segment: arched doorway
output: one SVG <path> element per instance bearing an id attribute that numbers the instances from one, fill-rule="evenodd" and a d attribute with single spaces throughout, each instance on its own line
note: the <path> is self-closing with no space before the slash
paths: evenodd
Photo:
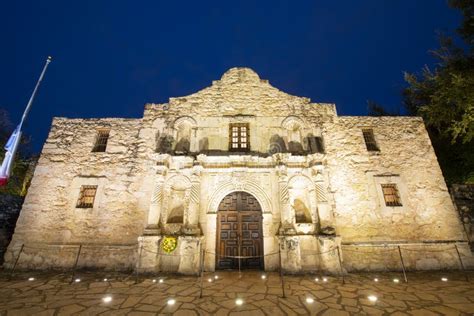
<path id="1" fill-rule="evenodd" d="M 230 256 L 255 257 L 251 258 L 240 259 L 240 265 L 241 269 L 263 269 L 264 265 L 263 254 L 262 211 L 259 203 L 251 194 L 244 192 L 234 192 L 229 194 L 220 202 L 217 215 L 217 224 L 216 265 L 216 269 L 237 269 L 239 266 L 239 260 L 235 258 L 229 258 L 225 256 Z"/>

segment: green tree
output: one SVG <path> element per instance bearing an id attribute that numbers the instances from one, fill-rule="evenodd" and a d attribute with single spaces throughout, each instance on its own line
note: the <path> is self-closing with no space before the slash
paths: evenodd
<path id="1" fill-rule="evenodd" d="M 454 8 L 461 10 L 463 17 L 463 21 L 457 32 L 462 40 L 462 45 L 455 45 L 453 37 L 442 36 L 440 42 L 440 48 L 432 52 L 438 61 L 433 70 L 425 66 L 420 74 L 405 73 L 405 79 L 409 86 L 403 92 L 405 106 L 409 115 L 419 115 L 423 117 L 427 126 L 431 139 L 447 182 L 474 183 L 474 29 L 474 0 L 453 0 L 448 3 Z"/>
<path id="2" fill-rule="evenodd" d="M 394 112 L 392 112 L 388 110 L 382 105 L 374 101 L 368 99 L 367 103 L 368 115 L 371 116 L 401 116 L 400 111 Z"/>

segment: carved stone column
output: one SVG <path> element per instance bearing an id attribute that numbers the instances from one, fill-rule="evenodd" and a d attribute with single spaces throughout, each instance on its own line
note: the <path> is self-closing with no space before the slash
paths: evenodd
<path id="1" fill-rule="evenodd" d="M 144 232 L 145 235 L 156 235 L 160 234 L 160 219 L 162 207 L 163 193 L 163 185 L 165 180 L 166 172 L 166 168 L 160 168 L 157 172 L 157 176 L 152 194 L 151 202 L 148 214 L 147 225 Z"/>
<path id="2" fill-rule="evenodd" d="M 278 176 L 279 197 L 279 201 L 281 216 L 281 222 L 280 233 L 281 235 L 294 234 L 296 233 L 293 226 L 293 222 L 291 209 L 290 202 L 288 184 L 288 178 L 285 166 L 284 168 L 282 165 L 277 172 Z"/>
<path id="3" fill-rule="evenodd" d="M 321 233 L 327 235 L 335 235 L 335 225 L 333 211 L 332 207 L 329 203 L 328 198 L 328 193 L 327 184 L 324 180 L 321 169 L 313 169 L 314 175 L 313 179 L 315 183 L 315 191 L 316 195 L 318 212 L 318 216 L 320 221 L 320 225 Z"/>
<path id="4" fill-rule="evenodd" d="M 196 167 L 191 178 L 191 185 L 190 192 L 187 209 L 187 213 L 185 219 L 185 224 L 183 228 L 183 232 L 187 235 L 200 235 L 200 230 L 198 224 L 199 220 L 200 204 L 201 182 L 200 176 L 201 172 L 200 168 Z"/>

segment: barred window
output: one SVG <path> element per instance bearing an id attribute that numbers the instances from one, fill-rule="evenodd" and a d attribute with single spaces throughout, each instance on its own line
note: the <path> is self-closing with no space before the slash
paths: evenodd
<path id="1" fill-rule="evenodd" d="M 379 149 L 375 140 L 375 138 L 374 133 L 372 129 L 363 129 L 363 135 L 367 150 L 370 151 L 379 151 Z"/>
<path id="2" fill-rule="evenodd" d="M 309 140 L 309 148 L 311 153 L 325 153 L 324 145 L 322 137 L 310 137 Z"/>
<path id="3" fill-rule="evenodd" d="M 102 130 L 98 130 L 95 143 L 93 148 L 92 152 L 105 152 L 109 136 L 109 134 L 110 130 L 106 129 L 100 129 Z"/>
<path id="4" fill-rule="evenodd" d="M 402 206 L 398 189 L 396 185 L 397 184 L 381 184 L 385 202 L 386 206 Z"/>
<path id="5" fill-rule="evenodd" d="M 79 196 L 76 207 L 79 208 L 92 208 L 94 203 L 97 187 L 96 185 L 83 185 L 81 187 Z"/>
<path id="6" fill-rule="evenodd" d="M 229 145 L 229 151 L 250 151 L 249 136 L 249 123 L 231 123 L 229 130 L 230 135 L 229 136 L 230 140 Z"/>

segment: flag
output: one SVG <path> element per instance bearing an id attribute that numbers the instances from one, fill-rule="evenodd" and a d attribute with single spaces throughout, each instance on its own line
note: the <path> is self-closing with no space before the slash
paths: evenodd
<path id="1" fill-rule="evenodd" d="M 20 142 L 21 136 L 21 128 L 29 112 L 35 96 L 41 82 L 48 66 L 51 61 L 51 57 L 49 55 L 48 57 L 42 71 L 26 107 L 25 109 L 19 125 L 17 127 L 12 134 L 4 147 L 6 151 L 5 154 L 4 159 L 0 168 L 0 187 L 6 185 L 10 176 L 12 169 L 15 155 L 17 151 Z"/>
<path id="2" fill-rule="evenodd" d="M 7 142 L 4 148 L 6 150 L 5 154 L 4 159 L 0 168 L 0 186 L 3 186 L 7 184 L 9 176 L 10 176 L 12 167 L 13 167 L 14 157 L 17 151 L 20 142 L 21 136 L 21 129 L 20 124 L 14 131 Z"/>

